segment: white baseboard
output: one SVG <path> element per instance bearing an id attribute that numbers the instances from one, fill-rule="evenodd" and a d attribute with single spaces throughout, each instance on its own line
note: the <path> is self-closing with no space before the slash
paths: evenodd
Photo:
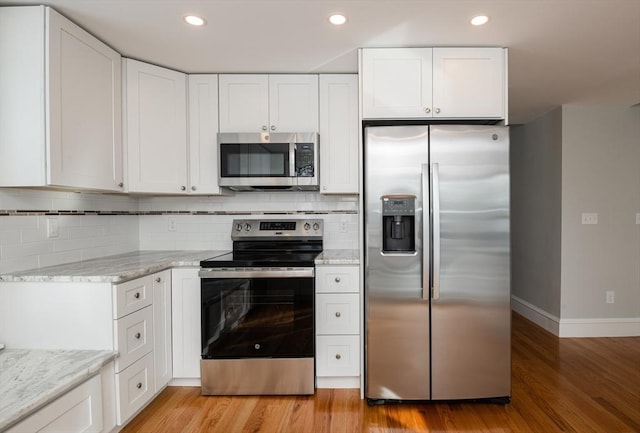
<path id="1" fill-rule="evenodd" d="M 526 301 L 512 294 L 512 302 L 511 304 L 512 310 L 523 316 L 554 335 L 559 336 L 560 324 L 560 319 L 557 317 Z"/>
<path id="2" fill-rule="evenodd" d="M 201 379 L 199 378 L 174 378 L 169 382 L 168 386 L 181 386 L 196 387 L 200 387 L 201 385 Z"/>
<path id="3" fill-rule="evenodd" d="M 324 388 L 347 389 L 360 388 L 360 379 L 359 375 L 354 377 L 316 377 L 316 389 Z"/>
<path id="4" fill-rule="evenodd" d="M 582 337 L 621 337 L 640 336 L 640 317 L 633 318 L 591 318 L 569 319 L 561 319 L 522 299 L 512 295 L 512 310 L 516 312 L 546 330 L 559 337 L 569 337 L 573 338 Z"/>

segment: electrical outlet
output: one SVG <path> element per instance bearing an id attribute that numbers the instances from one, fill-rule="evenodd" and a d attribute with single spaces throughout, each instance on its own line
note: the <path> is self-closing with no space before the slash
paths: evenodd
<path id="1" fill-rule="evenodd" d="M 637 226 L 638 225 L 640 225 L 640 213 L 636 213 L 636 218 L 635 218 Z"/>
<path id="2" fill-rule="evenodd" d="M 598 213 L 582 213 L 582 224 L 598 224 Z"/>
<path id="3" fill-rule="evenodd" d="M 47 223 L 47 237 L 50 238 L 56 238 L 59 236 L 58 227 L 58 220 L 53 218 L 46 219 Z"/>
<path id="4" fill-rule="evenodd" d="M 606 303 L 609 304 L 614 304 L 615 302 L 615 292 L 612 290 L 607 290 L 606 293 Z"/>
<path id="5" fill-rule="evenodd" d="M 348 222 L 346 221 L 341 221 L 340 224 L 340 232 L 342 233 L 346 233 L 348 230 Z"/>
<path id="6" fill-rule="evenodd" d="M 177 229 L 177 225 L 175 217 L 169 217 L 168 220 L 168 231 L 176 231 Z"/>

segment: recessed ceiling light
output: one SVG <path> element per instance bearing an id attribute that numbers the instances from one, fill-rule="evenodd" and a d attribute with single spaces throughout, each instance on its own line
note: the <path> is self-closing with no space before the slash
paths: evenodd
<path id="1" fill-rule="evenodd" d="M 483 25 L 487 23 L 489 19 L 488 16 L 482 15 L 477 15 L 479 16 L 474 16 L 470 21 L 472 25 L 477 26 Z"/>
<path id="2" fill-rule="evenodd" d="M 185 15 L 184 20 L 189 24 L 195 26 L 203 26 L 206 24 L 206 20 L 204 18 L 194 15 Z"/>
<path id="3" fill-rule="evenodd" d="M 344 24 L 347 20 L 347 19 L 344 15 L 340 14 L 332 14 L 329 18 L 329 22 L 335 25 L 340 25 Z"/>

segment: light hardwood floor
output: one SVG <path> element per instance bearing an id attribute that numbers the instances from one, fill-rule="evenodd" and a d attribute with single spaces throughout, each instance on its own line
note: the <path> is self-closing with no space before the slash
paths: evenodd
<path id="1" fill-rule="evenodd" d="M 125 428 L 122 432 L 185 433 L 207 432 L 212 433 L 335 433 L 476 432 L 499 433 L 517 432 L 546 433 L 565 432 L 640 433 L 640 338 L 612 338 L 560 339 L 514 313 L 512 347 L 512 402 L 507 405 L 476 403 L 435 403 L 390 405 L 370 407 L 359 397 L 359 390 L 337 390 L 319 389 L 313 397 L 222 397 L 200 396 L 199 388 L 169 387 Z"/>

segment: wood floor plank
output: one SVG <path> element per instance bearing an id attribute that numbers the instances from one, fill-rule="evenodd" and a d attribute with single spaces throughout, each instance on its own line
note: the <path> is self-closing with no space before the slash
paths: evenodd
<path id="1" fill-rule="evenodd" d="M 417 404 L 391 404 L 379 406 L 368 406 L 365 400 L 360 400 L 359 389 L 317 389 L 314 396 L 215 397 L 201 395 L 198 387 L 169 387 L 123 429 L 123 433 L 417 433 L 475 432 L 486 433 L 640 433 L 640 338 L 560 339 L 514 313 L 512 324 L 512 401 L 508 405 L 462 402 L 444 402 Z"/>

